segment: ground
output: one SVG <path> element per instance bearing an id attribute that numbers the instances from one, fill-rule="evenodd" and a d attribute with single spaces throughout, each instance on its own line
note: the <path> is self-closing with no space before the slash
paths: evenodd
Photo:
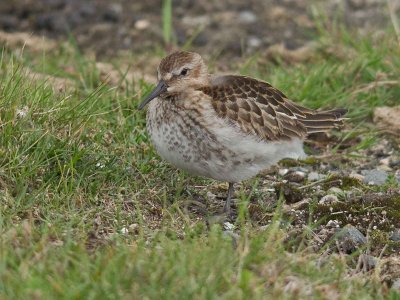
<path id="1" fill-rule="evenodd" d="M 7 299 L 196 298 L 263 299 L 267 297 L 317 299 L 398 299 L 400 282 L 400 131 L 396 105 L 400 105 L 400 36 L 393 17 L 399 8 L 397 4 L 388 9 L 385 1 L 318 1 L 311 7 L 302 1 L 254 1 L 247 7 L 233 0 L 225 4 L 184 1 L 172 3 L 176 16 L 168 39 L 168 23 L 162 27 L 162 12 L 152 0 L 140 5 L 121 1 L 110 5 L 105 1 L 36 1 L 36 5 L 16 0 L 0 6 L 0 42 L 3 46 L 0 79 L 0 299 Z M 349 111 L 345 127 L 340 131 L 310 136 L 304 147 L 309 157 L 301 161 L 285 160 L 251 180 L 236 185 L 232 218 L 221 214 L 228 185 L 203 178 L 193 177 L 169 165 L 156 154 L 145 131 L 145 112 L 136 110 L 140 99 L 153 88 L 157 63 L 166 52 L 178 46 L 201 52 L 214 73 L 232 72 L 250 75 L 270 82 L 295 101 L 312 108 L 346 107 Z M 218 26 L 233 28 L 222 38 L 216 34 Z M 70 24 L 72 32 L 66 31 L 65 24 Z"/>

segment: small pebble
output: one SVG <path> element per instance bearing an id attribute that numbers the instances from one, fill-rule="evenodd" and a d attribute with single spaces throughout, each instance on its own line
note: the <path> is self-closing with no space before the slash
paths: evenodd
<path id="1" fill-rule="evenodd" d="M 324 205 L 329 205 L 339 202 L 338 197 L 335 195 L 329 194 L 323 197 L 319 200 L 319 204 Z"/>
<path id="2" fill-rule="evenodd" d="M 389 166 L 390 161 L 390 157 L 387 157 L 382 159 L 378 162 L 382 165 L 384 165 Z"/>
<path id="3" fill-rule="evenodd" d="M 398 291 L 400 291 L 400 278 L 398 278 L 394 280 L 392 285 L 392 289 L 394 289 Z"/>
<path id="4" fill-rule="evenodd" d="M 336 234 L 335 238 L 339 241 L 343 251 L 347 253 L 351 253 L 358 249 L 361 246 L 367 243 L 367 238 L 355 227 L 349 224 L 348 224 L 341 230 Z"/>
<path id="5" fill-rule="evenodd" d="M 135 28 L 139 30 L 143 30 L 149 27 L 150 26 L 150 22 L 148 20 L 142 19 L 137 21 L 136 21 L 134 25 Z"/>
<path id="6" fill-rule="evenodd" d="M 361 173 L 364 177 L 363 182 L 369 185 L 383 185 L 386 181 L 388 177 L 388 173 L 386 171 L 382 170 L 362 170 Z"/>
<path id="7" fill-rule="evenodd" d="M 247 43 L 250 48 L 259 48 L 262 44 L 262 43 L 261 39 L 260 39 L 256 37 L 253 36 L 248 38 L 248 42 Z"/>
<path id="8" fill-rule="evenodd" d="M 312 182 L 321 180 L 327 177 L 325 176 L 327 175 L 316 173 L 318 172 L 310 172 L 308 175 L 308 181 Z"/>
<path id="9" fill-rule="evenodd" d="M 329 229 L 329 227 L 332 228 L 338 228 L 339 226 L 339 222 L 336 220 L 329 220 L 327 224 L 326 225 Z"/>
<path id="10" fill-rule="evenodd" d="M 213 193 L 209 191 L 207 193 L 207 198 L 210 200 L 215 200 L 216 199 L 216 195 Z"/>
<path id="11" fill-rule="evenodd" d="M 379 260 L 375 257 L 371 255 L 363 254 L 360 257 L 361 261 L 362 260 L 364 267 L 368 270 L 374 269 L 376 266 L 378 261 Z"/>
<path id="12" fill-rule="evenodd" d="M 344 197 L 345 195 L 344 191 L 341 189 L 337 187 L 331 187 L 327 192 L 328 194 L 335 195 L 339 197 Z"/>
<path id="13" fill-rule="evenodd" d="M 360 174 L 353 172 L 352 171 L 349 175 L 349 177 L 357 180 L 362 181 L 364 180 L 364 176 Z"/>
<path id="14" fill-rule="evenodd" d="M 240 23 L 250 24 L 256 22 L 257 20 L 257 16 L 251 11 L 244 11 L 240 13 L 238 19 Z"/>
<path id="15" fill-rule="evenodd" d="M 132 223 L 134 224 L 129 225 L 129 231 L 135 233 L 137 233 L 139 229 L 139 225 L 136 223 Z"/>
<path id="16" fill-rule="evenodd" d="M 400 241 L 400 228 L 396 228 L 390 236 L 389 239 L 393 241 L 398 242 Z"/>
<path id="17" fill-rule="evenodd" d="M 305 179 L 306 173 L 305 173 L 302 171 L 292 171 L 285 175 L 285 180 L 286 178 L 289 182 L 293 182 L 297 183 L 301 182 Z"/>
<path id="18" fill-rule="evenodd" d="M 283 169 L 279 169 L 278 173 L 281 177 L 282 176 L 286 175 L 289 171 L 289 169 L 285 169 L 287 168 Z"/>
<path id="19" fill-rule="evenodd" d="M 224 222 L 223 224 L 223 228 L 228 231 L 232 231 L 234 229 L 235 225 L 229 222 Z"/>

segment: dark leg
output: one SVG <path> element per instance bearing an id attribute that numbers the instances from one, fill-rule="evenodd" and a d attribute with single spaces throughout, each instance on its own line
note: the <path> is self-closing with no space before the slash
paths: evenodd
<path id="1" fill-rule="evenodd" d="M 230 214 L 231 204 L 231 199 L 233 195 L 234 191 L 234 184 L 230 182 L 229 185 L 228 189 L 228 193 L 226 201 L 224 207 L 224 212 L 228 214 Z"/>

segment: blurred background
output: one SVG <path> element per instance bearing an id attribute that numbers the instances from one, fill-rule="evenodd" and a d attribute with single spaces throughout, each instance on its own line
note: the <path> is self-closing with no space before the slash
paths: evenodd
<path id="1" fill-rule="evenodd" d="M 283 50 L 294 50 L 305 46 L 318 32 L 318 20 L 324 19 L 335 20 L 349 28 L 360 30 L 361 34 L 378 34 L 390 24 L 389 6 L 393 13 L 398 13 L 400 9 L 400 1 L 388 0 L 252 0 L 247 1 L 231 0 L 218 1 L 198 0 L 156 0 L 138 1 L 120 0 L 114 1 L 100 0 L 13 0 L 0 2 L 0 30 L 11 32 L 22 31 L 46 36 L 53 39 L 64 40 L 73 37 L 81 50 L 93 53 L 98 57 L 114 56 L 126 52 L 145 53 L 162 47 L 167 50 L 173 47 L 182 47 L 217 56 L 221 54 L 228 58 L 266 51 L 270 48 Z"/>

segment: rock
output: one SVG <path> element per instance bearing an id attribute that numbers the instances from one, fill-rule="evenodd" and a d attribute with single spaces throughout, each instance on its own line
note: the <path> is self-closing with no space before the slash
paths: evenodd
<path id="1" fill-rule="evenodd" d="M 308 181 L 312 182 L 321 180 L 327 177 L 325 176 L 327 175 L 316 173 L 318 172 L 310 172 L 308 175 Z"/>
<path id="2" fill-rule="evenodd" d="M 387 158 L 380 159 L 379 162 L 382 166 L 383 165 L 389 166 L 390 161 L 390 157 L 385 157 Z"/>
<path id="3" fill-rule="evenodd" d="M 359 258 L 359 259 L 362 263 L 362 265 L 366 270 L 370 270 L 375 268 L 377 264 L 378 260 L 376 257 L 369 255 L 365 254 L 361 254 Z"/>
<path id="4" fill-rule="evenodd" d="M 209 191 L 207 193 L 207 197 L 210 201 L 214 201 L 216 199 L 216 195 L 213 193 Z"/>
<path id="5" fill-rule="evenodd" d="M 393 241 L 398 242 L 400 241 L 400 228 L 396 228 L 390 236 L 389 239 Z"/>
<path id="6" fill-rule="evenodd" d="M 361 246 L 366 244 L 367 240 L 365 236 L 356 228 L 352 225 L 348 224 L 341 230 L 335 235 L 334 239 L 338 240 L 340 244 L 342 251 L 349 254 L 355 251 Z"/>
<path id="7" fill-rule="evenodd" d="M 148 20 L 144 19 L 139 19 L 141 20 L 136 21 L 134 25 L 135 29 L 142 30 L 143 30 L 149 27 L 150 26 L 150 22 Z"/>
<path id="8" fill-rule="evenodd" d="M 290 170 L 286 168 L 284 169 L 279 169 L 278 174 L 281 176 L 285 176 L 289 171 Z"/>
<path id="9" fill-rule="evenodd" d="M 394 289 L 398 291 L 400 291 L 400 278 L 394 280 L 392 285 L 392 289 Z"/>
<path id="10" fill-rule="evenodd" d="M 325 196 L 320 199 L 319 204 L 324 205 L 329 205 L 339 202 L 338 197 L 335 195 L 329 194 Z"/>
<path id="11" fill-rule="evenodd" d="M 339 228 L 340 226 L 339 221 L 337 220 L 329 220 L 327 224 L 326 225 L 327 228 Z"/>
<path id="12" fill-rule="evenodd" d="M 238 19 L 240 23 L 247 24 L 251 24 L 256 22 L 257 21 L 257 17 L 252 11 L 248 11 L 248 10 L 240 13 Z"/>
<path id="13" fill-rule="evenodd" d="M 364 180 L 364 176 L 360 174 L 353 172 L 352 171 L 349 175 L 350 178 L 353 178 L 361 182 Z"/>
<path id="14" fill-rule="evenodd" d="M 393 107 L 379 107 L 375 108 L 373 115 L 373 120 L 379 127 L 387 129 L 394 132 L 399 132 L 400 130 L 400 105 Z"/>
<path id="15" fill-rule="evenodd" d="M 327 194 L 334 195 L 338 197 L 344 197 L 345 195 L 345 194 L 343 190 L 337 187 L 331 187 L 327 192 Z"/>
<path id="16" fill-rule="evenodd" d="M 250 48 L 258 48 L 262 45 L 262 41 L 258 37 L 252 36 L 248 38 L 248 42 L 247 43 Z"/>
<path id="17" fill-rule="evenodd" d="M 228 231 L 232 231 L 234 229 L 235 225 L 229 222 L 224 222 L 223 224 L 223 228 Z"/>
<path id="18" fill-rule="evenodd" d="M 386 171 L 380 170 L 362 170 L 361 173 L 364 177 L 363 182 L 369 185 L 383 185 L 386 181 L 388 177 L 388 175 Z"/>
<path id="19" fill-rule="evenodd" d="M 134 224 L 129 225 L 128 229 L 130 233 L 131 232 L 137 234 L 139 233 L 139 225 L 136 223 L 132 223 Z"/>
<path id="20" fill-rule="evenodd" d="M 289 173 L 284 176 L 284 178 L 288 180 L 290 182 L 294 182 L 299 183 L 303 181 L 305 179 L 306 173 L 302 171 L 290 171 Z"/>

